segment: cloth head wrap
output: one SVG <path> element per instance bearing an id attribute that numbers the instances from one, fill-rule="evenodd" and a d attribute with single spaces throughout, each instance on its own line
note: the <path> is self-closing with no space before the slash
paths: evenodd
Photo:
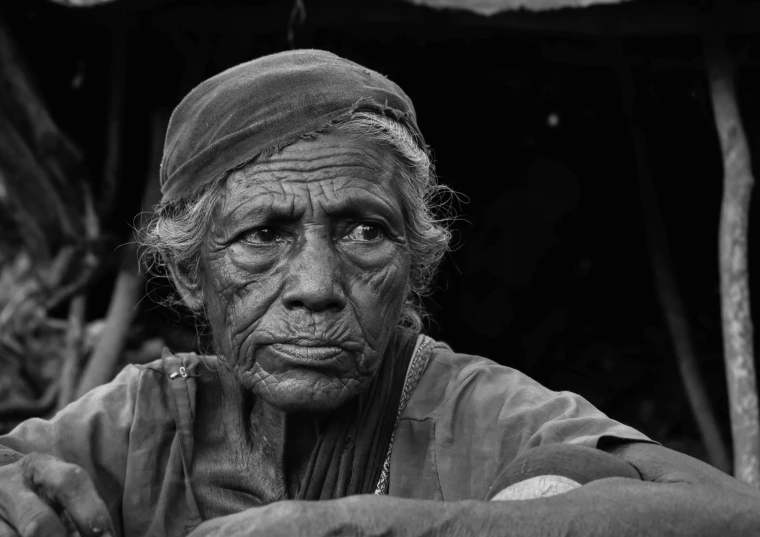
<path id="1" fill-rule="evenodd" d="M 205 81 L 192 90 L 175 109 L 169 122 L 160 174 L 162 203 L 175 202 L 190 195 L 233 170 L 250 162 L 265 151 L 286 146 L 304 135 L 324 128 L 347 117 L 354 111 L 369 111 L 388 116 L 402 123 L 424 144 L 416 119 L 412 102 L 399 86 L 378 73 L 328 52 L 317 50 L 295 50 L 262 57 L 233 67 Z"/>

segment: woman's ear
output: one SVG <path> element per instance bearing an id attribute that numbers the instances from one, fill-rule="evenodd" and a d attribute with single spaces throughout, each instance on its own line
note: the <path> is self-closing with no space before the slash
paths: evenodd
<path id="1" fill-rule="evenodd" d="M 166 267 L 173 283 L 183 302 L 191 311 L 196 312 L 201 310 L 203 305 L 203 296 L 202 287 L 199 282 L 189 277 L 185 271 L 173 263 L 167 263 Z"/>

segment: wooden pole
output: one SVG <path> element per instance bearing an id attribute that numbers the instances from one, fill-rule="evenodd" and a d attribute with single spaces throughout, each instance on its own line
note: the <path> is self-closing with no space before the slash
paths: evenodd
<path id="1" fill-rule="evenodd" d="M 59 380 L 60 386 L 58 391 L 57 410 L 62 409 L 75 399 L 84 355 L 83 348 L 86 320 L 86 294 L 81 292 L 72 298 L 69 307 L 69 316 L 66 334 L 66 345 Z M 89 279 L 92 275 L 87 273 L 96 269 L 98 264 L 97 257 L 92 253 L 91 249 L 100 236 L 100 226 L 89 187 L 84 188 L 85 196 L 85 213 L 84 217 L 88 250 L 85 254 L 82 264 L 85 277 Z"/>
<path id="2" fill-rule="evenodd" d="M 85 307 L 86 295 L 78 294 L 71 301 L 69 308 L 68 328 L 66 334 L 66 345 L 59 380 L 60 385 L 58 390 L 57 409 L 62 409 L 74 399 L 82 353 L 82 346 L 85 329 Z"/>
<path id="3" fill-rule="evenodd" d="M 136 245 L 126 245 L 126 249 L 122 254 L 122 268 L 117 276 L 101 336 L 95 345 L 90 358 L 82 373 L 76 393 L 77 399 L 94 388 L 109 381 L 113 378 L 129 333 L 129 329 L 137 311 L 137 307 L 144 287 L 144 281 L 138 269 Z"/>
<path id="4" fill-rule="evenodd" d="M 136 314 L 144 292 L 145 283 L 138 260 L 138 243 L 134 241 L 126 245 L 122 257 L 122 265 L 117 277 L 106 317 L 106 323 L 101 336 L 94 348 L 91 356 L 84 370 L 77 389 L 77 397 L 80 397 L 92 389 L 111 380 L 116 372 L 128 335 L 129 329 Z M 149 167 L 143 194 L 143 208 L 150 212 L 160 200 L 159 170 L 164 138 L 168 123 L 169 115 L 167 111 L 161 110 L 153 114 L 151 120 L 150 154 Z M 141 217 L 140 223 L 141 227 L 147 219 Z"/>
<path id="5" fill-rule="evenodd" d="M 750 153 L 741 118 L 736 96 L 734 67 L 723 35 L 718 32 L 706 33 L 703 42 L 714 116 L 722 151 L 724 168 L 724 186 L 720 220 L 719 247 L 723 335 L 734 454 L 734 477 L 756 487 L 760 487 L 760 427 L 753 348 L 753 329 L 750 312 L 747 251 L 747 236 L 750 200 L 753 183 Z"/>
<path id="6" fill-rule="evenodd" d="M 606 48 L 612 52 L 610 60 L 617 77 L 622 106 L 634 152 L 645 233 L 658 301 L 666 322 L 687 399 L 711 464 L 725 472 L 730 472 L 730 461 L 727 447 L 722 439 L 716 416 L 710 403 L 709 396 L 699 369 L 692 330 L 677 280 L 661 210 L 650 167 L 646 140 L 643 132 L 639 126 L 634 112 L 635 92 L 634 84 L 620 41 L 614 39 Z"/>

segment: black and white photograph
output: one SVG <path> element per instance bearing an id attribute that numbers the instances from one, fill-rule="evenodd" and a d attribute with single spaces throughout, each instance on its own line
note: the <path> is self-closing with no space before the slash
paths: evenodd
<path id="1" fill-rule="evenodd" d="M 760 199 L 753 184 L 760 155 L 760 0 L 6 0 L 0 4 L 0 537 L 760 537 L 760 416 L 753 321 L 760 315 Z"/>

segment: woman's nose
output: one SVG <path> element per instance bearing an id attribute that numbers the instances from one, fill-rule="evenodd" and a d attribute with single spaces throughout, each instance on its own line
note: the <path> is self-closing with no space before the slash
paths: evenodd
<path id="1" fill-rule="evenodd" d="M 340 259 L 331 240 L 322 234 L 315 234 L 306 238 L 294 254 L 289 263 L 288 280 L 283 295 L 283 300 L 287 309 L 295 309 L 301 308 L 314 312 L 318 312 L 330 310 L 340 311 L 345 307 L 347 300 L 341 282 L 344 276 L 341 272 Z"/>

